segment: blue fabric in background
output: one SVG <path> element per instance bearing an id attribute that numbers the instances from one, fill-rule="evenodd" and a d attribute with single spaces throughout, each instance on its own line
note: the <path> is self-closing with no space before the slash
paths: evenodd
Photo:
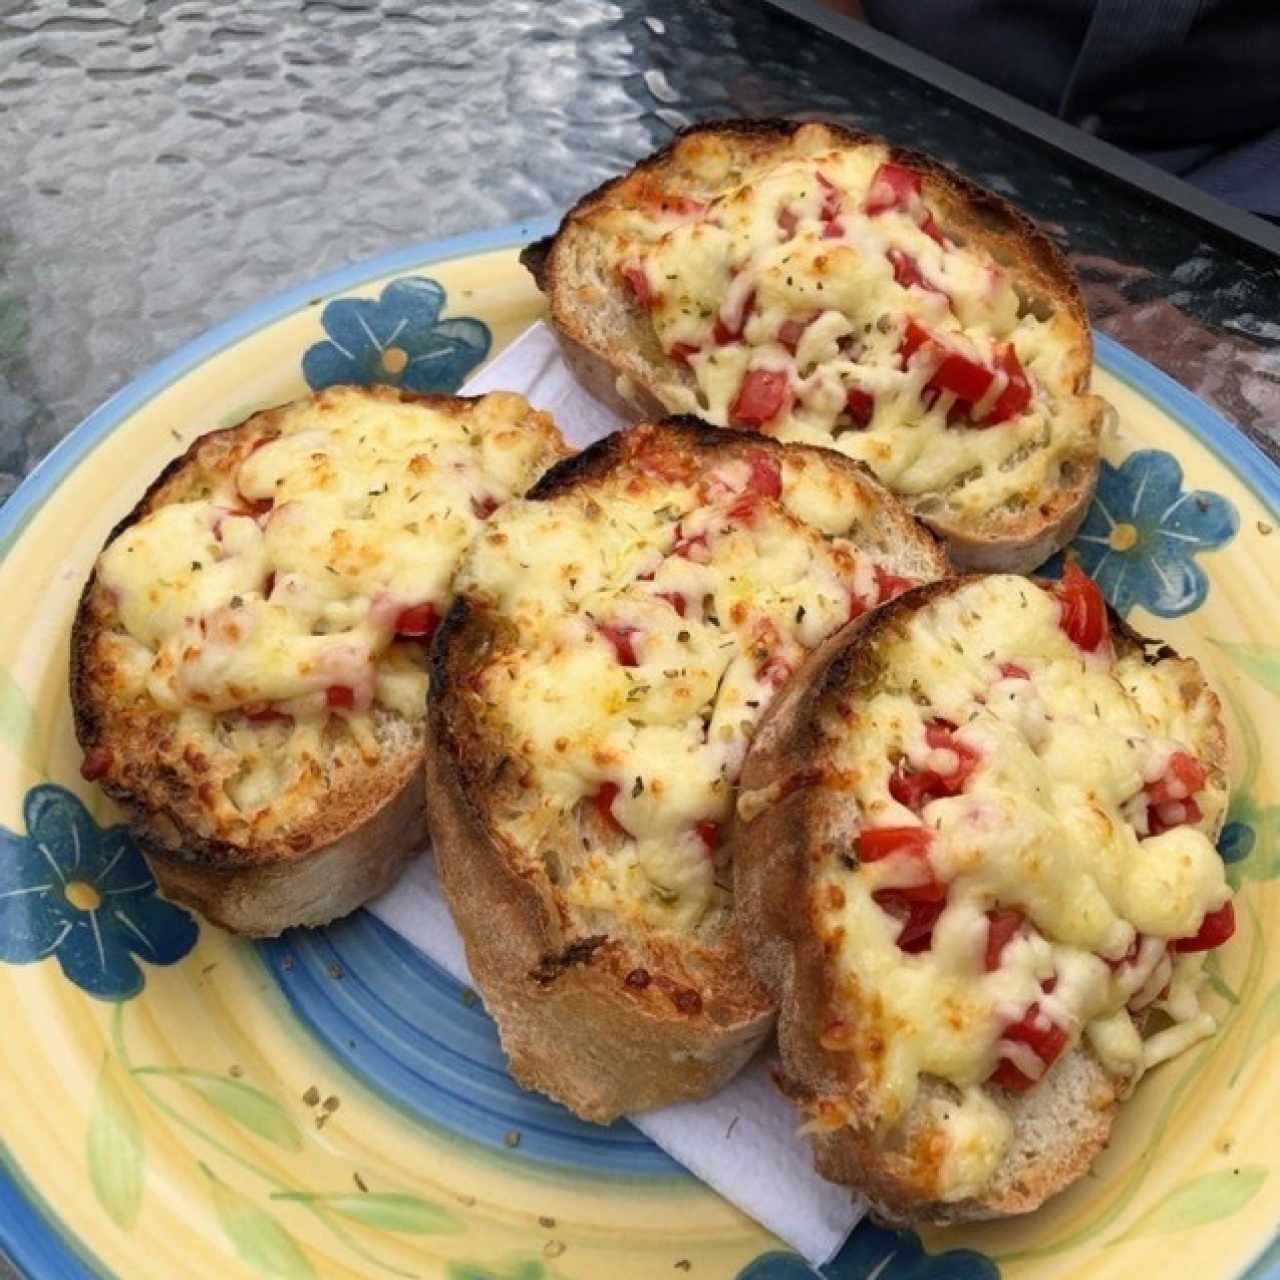
<path id="1" fill-rule="evenodd" d="M 1140 155 L 1229 202 L 1272 217 L 1280 216 L 1280 4 L 1275 0 L 864 0 L 865 15 L 874 26 L 995 86 Z"/>

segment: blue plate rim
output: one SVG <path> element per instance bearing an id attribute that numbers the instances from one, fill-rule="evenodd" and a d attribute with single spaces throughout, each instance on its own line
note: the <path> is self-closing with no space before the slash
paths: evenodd
<path id="1" fill-rule="evenodd" d="M 8 555 L 25 528 L 66 476 L 133 412 L 214 355 L 304 307 L 393 273 L 523 244 L 554 232 L 560 219 L 545 217 L 425 242 L 376 255 L 307 280 L 245 310 L 201 334 L 130 380 L 59 442 L 0 507 L 0 561 Z M 1153 402 L 1206 446 L 1274 514 L 1280 519 L 1280 466 L 1207 403 L 1159 369 L 1112 338 L 1094 330 L 1096 362 Z M 6 1146 L 0 1142 L 0 1248 L 28 1280 L 101 1280 L 112 1275 L 83 1245 L 36 1189 L 27 1185 Z M 1259 1280 L 1280 1275 L 1280 1239 L 1274 1238 L 1235 1280 Z"/>

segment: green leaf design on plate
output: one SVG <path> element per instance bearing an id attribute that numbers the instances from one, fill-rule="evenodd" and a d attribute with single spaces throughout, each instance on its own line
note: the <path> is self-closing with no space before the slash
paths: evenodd
<path id="1" fill-rule="evenodd" d="M 90 1121 L 86 1141 L 88 1172 L 92 1188 L 99 1202 L 112 1220 L 125 1231 L 131 1230 L 136 1223 L 142 1199 L 144 1168 L 144 1146 L 141 1128 L 109 1056 L 105 1056 L 99 1077 L 94 1111 Z"/>
<path id="2" fill-rule="evenodd" d="M 278 1146 L 291 1151 L 299 1151 L 302 1146 L 302 1137 L 294 1122 L 279 1102 L 253 1086 L 209 1072 L 188 1068 L 138 1067 L 133 1069 L 136 1075 L 157 1076 L 172 1079 L 196 1093 L 239 1124 Z"/>
<path id="3" fill-rule="evenodd" d="M 288 1232 L 267 1212 L 247 1197 L 222 1181 L 202 1162 L 200 1168 L 209 1180 L 213 1203 L 220 1225 L 242 1260 L 267 1276 L 288 1280 L 314 1280 L 315 1274 L 313 1267 Z"/>
<path id="4" fill-rule="evenodd" d="M 1109 1243 L 1113 1244 L 1144 1236 L 1179 1231 L 1206 1224 L 1234 1214 L 1252 1199 L 1267 1178 L 1268 1170 L 1259 1166 L 1246 1166 L 1236 1169 L 1222 1169 L 1202 1175 L 1174 1189 L 1138 1219 L 1130 1228 Z"/>
<path id="5" fill-rule="evenodd" d="M 34 711 L 26 694 L 6 668 L 0 668 L 0 743 L 5 744 L 20 761 L 35 772 L 42 772 L 36 757 L 36 741 L 37 727 Z"/>
<path id="6" fill-rule="evenodd" d="M 450 1280 L 548 1280 L 549 1274 L 541 1262 L 533 1260 L 511 1262 L 499 1268 L 463 1263 L 449 1263 L 447 1273 Z"/>
<path id="7" fill-rule="evenodd" d="M 1270 645 L 1237 643 L 1215 640 L 1211 642 L 1225 652 L 1237 665 L 1265 688 L 1280 696 L 1280 646 Z"/>
<path id="8" fill-rule="evenodd" d="M 462 1234 L 466 1228 L 460 1220 L 443 1207 L 411 1195 L 398 1193 L 344 1193 L 279 1192 L 272 1195 L 273 1200 L 295 1202 L 319 1206 L 378 1229 L 413 1234 Z"/>
<path id="9" fill-rule="evenodd" d="M 1230 1080 L 1230 1084 L 1234 1085 L 1247 1064 L 1258 1050 L 1280 1030 L 1280 984 L 1276 984 L 1268 994 L 1253 1021 L 1239 1062 Z"/>

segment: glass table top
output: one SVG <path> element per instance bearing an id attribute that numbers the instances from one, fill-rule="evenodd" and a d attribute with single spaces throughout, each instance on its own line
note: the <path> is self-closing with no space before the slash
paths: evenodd
<path id="1" fill-rule="evenodd" d="M 1045 145 L 769 4 L 672 0 L 559 0 L 558 4 L 328 0 L 236 6 L 85 0 L 6 1 L 0 31 L 0 395 L 0 500 L 88 412 L 148 365 L 240 309 L 325 270 L 412 242 L 552 213 L 693 121 L 733 115 L 826 115 L 928 151 L 1023 205 L 1068 247 L 1083 278 L 1095 324 L 1164 368 L 1274 450 L 1280 444 L 1280 261 Z"/>

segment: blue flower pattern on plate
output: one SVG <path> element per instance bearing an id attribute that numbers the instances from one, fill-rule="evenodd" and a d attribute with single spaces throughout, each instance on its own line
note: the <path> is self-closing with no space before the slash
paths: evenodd
<path id="1" fill-rule="evenodd" d="M 378 299 L 339 299 L 326 304 L 320 319 L 329 340 L 313 344 L 303 355 L 302 371 L 310 387 L 316 391 L 335 384 L 387 384 L 418 392 L 454 393 L 489 352 L 492 337 L 486 323 L 470 318 L 439 319 L 446 303 L 446 292 L 438 282 L 424 277 L 402 277 L 386 285 Z"/>
<path id="2" fill-rule="evenodd" d="M 28 834 L 22 837 L 0 826 L 0 961 L 25 965 L 55 955 L 65 976 L 92 996 L 109 1001 L 129 1000 L 143 989 L 145 978 L 134 956 L 159 965 L 173 964 L 188 954 L 197 940 L 197 925 L 188 913 L 156 896 L 156 884 L 126 827 L 100 828 L 77 796 L 56 784 L 42 784 L 27 792 L 23 809 Z"/>
<path id="3" fill-rule="evenodd" d="M 1130 454 L 1118 468 L 1103 460 L 1096 495 L 1071 548 L 1084 570 L 1098 582 L 1106 598 L 1122 617 L 1138 604 L 1159 617 L 1177 617 L 1201 607 L 1208 593 L 1209 580 L 1194 556 L 1223 546 L 1237 534 L 1240 519 L 1232 503 L 1221 495 L 1205 490 L 1183 491 L 1183 471 L 1174 456 L 1163 450 L 1145 449 Z M 1060 572 L 1061 557 L 1055 557 L 1043 571 L 1054 577 Z"/>
<path id="4" fill-rule="evenodd" d="M 1217 849 L 1224 862 L 1229 865 L 1244 860 L 1251 853 L 1256 842 L 1256 834 L 1252 826 L 1244 822 L 1232 820 L 1225 825 L 1218 839 Z"/>
<path id="5" fill-rule="evenodd" d="M 812 1280 L 816 1276 L 828 1280 L 991 1280 L 999 1280 L 1000 1273 L 994 1262 L 976 1251 L 964 1249 L 933 1255 L 926 1253 L 916 1232 L 908 1230 L 890 1230 L 864 1220 L 854 1231 L 836 1258 L 818 1271 L 811 1269 L 798 1255 L 774 1251 L 760 1256 L 739 1273 L 737 1280 Z"/>

